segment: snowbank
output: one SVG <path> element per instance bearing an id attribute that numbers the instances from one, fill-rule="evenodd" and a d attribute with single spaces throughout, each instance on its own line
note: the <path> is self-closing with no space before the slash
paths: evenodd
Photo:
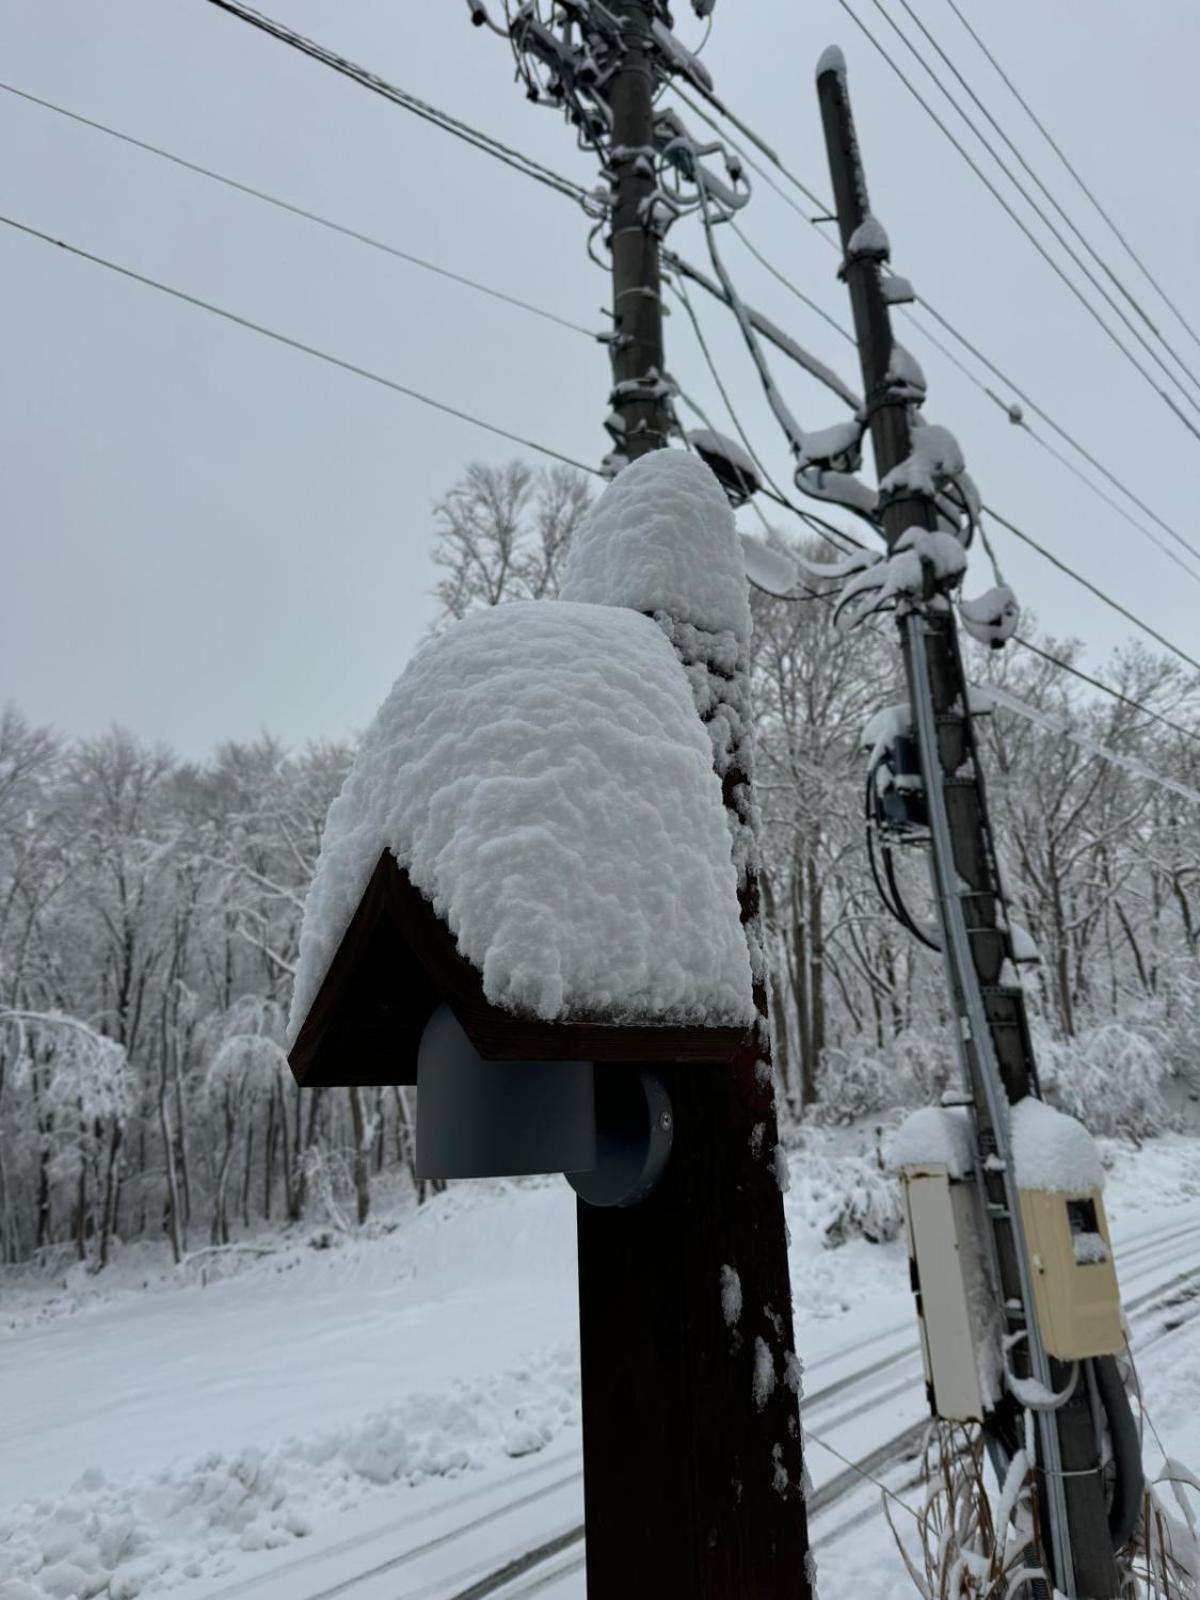
<path id="1" fill-rule="evenodd" d="M 697 458 L 679 450 L 657 450 L 628 465 L 606 488 L 572 542 L 561 599 L 629 608 L 646 613 L 664 612 L 674 619 L 714 633 L 730 632 L 743 644 L 750 639 L 751 621 L 744 561 L 730 506 L 713 473 Z"/>
<path id="2" fill-rule="evenodd" d="M 525 1367 L 438 1393 L 417 1394 L 348 1426 L 310 1437 L 289 1439 L 274 1447 L 209 1452 L 185 1466 L 170 1466 L 148 1477 L 111 1478 L 98 1468 L 87 1469 L 61 1497 L 21 1504 L 0 1512 L 0 1597 L 7 1600 L 55 1600 L 104 1594 L 114 1600 L 161 1593 L 190 1579 L 218 1576 L 236 1563 L 239 1553 L 274 1549 L 308 1536 L 317 1524 L 389 1486 L 455 1476 L 493 1462 L 539 1452 L 564 1429 L 578 1424 L 578 1369 L 575 1349 L 562 1345 Z"/>
<path id="3" fill-rule="evenodd" d="M 301 935 L 290 1031 L 295 1038 L 383 849 L 389 849 L 450 927 L 494 1004 L 543 1018 L 740 1025 L 753 1019 L 749 957 L 740 922 L 730 836 L 708 736 L 697 715 L 688 678 L 658 625 L 628 609 L 562 602 L 520 602 L 474 614 L 424 648 L 403 673 L 368 730 L 341 793 L 330 809 Z M 704 570 L 704 530 L 716 520 L 693 488 L 702 540 L 696 563 Z"/>
<path id="4" fill-rule="evenodd" d="M 1098 1146 L 1081 1122 L 1032 1097 L 1026 1097 L 1013 1106 L 1011 1117 L 1012 1151 L 1017 1182 L 1021 1188 L 1080 1193 L 1101 1188 L 1104 1183 L 1104 1171 Z"/>

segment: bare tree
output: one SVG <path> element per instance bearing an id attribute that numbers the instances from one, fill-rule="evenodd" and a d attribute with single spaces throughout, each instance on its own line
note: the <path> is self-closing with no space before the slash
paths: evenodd
<path id="1" fill-rule="evenodd" d="M 571 537 L 589 508 L 590 498 L 587 481 L 574 469 L 558 465 L 536 471 L 518 459 L 497 467 L 475 461 L 434 508 L 435 537 L 434 560 L 445 572 L 434 590 L 443 608 L 442 622 L 459 619 L 472 610 L 514 599 L 533 600 L 556 596 Z"/>

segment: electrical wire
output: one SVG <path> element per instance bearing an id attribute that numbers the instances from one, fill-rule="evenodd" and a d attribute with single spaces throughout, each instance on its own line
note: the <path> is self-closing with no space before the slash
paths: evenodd
<path id="1" fill-rule="evenodd" d="M 1036 415 L 1062 439 L 1178 544 L 1195 556 L 1200 557 L 1200 550 L 1168 523 L 1059 423 L 1042 408 L 1013 380 L 927 301 L 919 294 L 915 300 L 923 312 L 927 312 L 939 325 L 1015 395 L 1032 412 Z M 930 337 L 906 306 L 900 310 L 925 337 Z M 990 398 L 996 398 L 979 378 L 972 376 L 972 381 Z"/>
<path id="2" fill-rule="evenodd" d="M 870 873 L 880 901 L 891 916 L 926 948 L 939 953 L 942 947 L 923 930 L 910 913 L 903 899 L 896 876 L 892 850 L 876 821 L 874 804 L 875 782 L 875 769 L 871 767 L 866 776 L 864 810 L 865 832 Z M 884 856 L 884 870 L 887 880 L 887 890 L 880 876 L 876 850 L 877 843 Z"/>
<path id="3" fill-rule="evenodd" d="M 1139 760 L 1103 745 L 1098 740 L 1075 730 L 1069 722 L 1029 705 L 998 684 L 971 684 L 992 700 L 994 708 L 1008 711 L 1042 729 L 1072 742 L 1088 756 L 1106 762 L 1142 781 L 1162 788 L 1192 803 L 1200 805 L 1200 790 L 1148 768 Z"/>
<path id="4" fill-rule="evenodd" d="M 1002 411 L 1011 425 L 1018 427 L 1070 473 L 1184 571 L 1200 581 L 1200 573 L 1191 568 L 1152 531 L 1136 518 L 1124 505 L 1091 479 L 1073 461 L 1044 438 L 1027 422 L 1020 408 L 1007 403 L 974 373 L 966 365 L 945 343 L 929 330 L 914 323 L 924 337 L 964 376 Z M 1173 535 L 1184 548 L 1191 548 L 1181 536 Z"/>
<path id="5" fill-rule="evenodd" d="M 1062 572 L 1087 589 L 1105 605 L 1119 614 L 1195 670 L 1200 672 L 1200 662 L 1176 645 L 1088 579 L 1048 550 L 1039 542 L 990 506 L 986 505 L 982 508 L 989 516 Z"/>
<path id="6" fill-rule="evenodd" d="M 735 220 L 729 223 L 731 230 L 747 250 L 779 283 L 808 308 L 814 312 L 844 339 L 857 348 L 855 338 L 836 318 L 798 288 L 762 254 L 740 228 Z"/>
<path id="7" fill-rule="evenodd" d="M 1079 679 L 1093 688 L 1195 743 L 1200 744 L 1200 731 L 1186 727 L 1059 657 L 1045 650 L 1027 638 L 1014 634 L 1011 641 L 1057 668 Z"/>
<path id="8" fill-rule="evenodd" d="M 327 65 L 346 74 L 364 86 L 378 92 L 444 127 L 449 131 L 456 132 L 481 148 L 543 182 L 549 181 L 551 186 L 585 204 L 589 198 L 583 189 L 528 158 L 475 129 L 463 124 L 379 78 L 365 69 L 358 67 L 249 7 L 240 4 L 235 0 L 208 0 L 214 5 L 300 50 Z M 744 132 L 780 171 L 784 173 L 800 192 L 815 203 L 820 203 L 816 196 L 786 168 L 772 149 L 745 125 L 741 123 L 718 100 L 717 109 Z M 966 346 L 966 341 L 925 302 L 921 302 L 950 333 Z M 1023 396 L 1032 409 L 1060 433 L 1061 429 L 1027 398 Z M 1118 483 L 1119 487 L 1141 508 L 1161 522 L 1140 500 Z M 1099 463 L 1068 437 L 1068 442 L 1095 465 Z M 973 347 L 967 345 L 977 357 L 984 360 L 991 370 L 997 370 Z M 996 374 L 1019 394 L 1020 390 L 1001 374 Z M 1176 540 L 1186 544 L 1174 530 L 1164 525 Z M 791 508 L 786 496 L 779 495 L 779 502 Z M 693 109 L 711 123 L 711 119 L 693 105 Z M 838 0 L 844 7 L 846 0 Z M 868 34 L 879 49 L 877 42 Z M 1102 468 L 1107 476 L 1112 476 Z"/>
<path id="9" fill-rule="evenodd" d="M 162 147 L 136 137 L 0 80 L 0 90 L 62 116 L 201 176 L 417 267 L 542 318 L 594 341 L 596 334 L 583 326 L 544 308 L 404 250 L 383 240 L 237 179 L 182 157 Z"/>
<path id="10" fill-rule="evenodd" d="M 945 332 L 1001 382 L 1064 441 L 1178 544 L 1199 558 L 1200 551 L 1156 512 L 1136 493 L 1035 401 L 993 361 L 924 297 L 916 295 L 916 304 L 933 318 Z M 973 384 L 992 399 L 996 398 L 984 382 L 947 349 L 916 317 L 909 305 L 896 307 L 925 338 L 935 345 Z M 816 204 L 825 205 L 781 160 L 765 141 L 757 141 L 760 148 L 767 152 L 772 163 L 799 191 Z M 753 252 L 775 277 L 799 295 L 782 273 L 757 252 Z M 853 335 L 822 310 L 820 315 L 850 342 L 854 342 Z M 828 219 L 809 217 L 788 201 L 806 220 L 815 225 Z M 818 236 L 836 251 L 835 242 L 818 228 Z M 749 243 L 736 224 L 731 224 L 744 243 Z M 706 116 L 705 120 L 720 132 L 719 125 Z"/>
<path id="11" fill-rule="evenodd" d="M 853 9 L 848 0 L 836 1 L 856 25 L 1012 220 L 1054 272 L 1121 353 L 1190 433 L 1200 443 L 1200 430 L 1141 364 L 1043 244 L 1025 221 L 1003 195 L 874 34 Z M 1171 370 L 1164 366 L 1164 370 L 1194 408 L 1200 404 L 1182 385 Z M 227 3 L 227 0 L 212 0 L 212 3 Z M 878 9 L 882 10 L 878 0 L 872 0 Z M 1162 365 L 1161 359 L 1155 354 L 1155 359 Z"/>
<path id="12" fill-rule="evenodd" d="M 311 39 L 237 0 L 207 0 L 211 4 L 341 74 L 351 80 L 450 133 L 550 188 L 578 202 L 586 209 L 595 207 L 594 197 L 580 185 L 481 130 L 417 97 Z"/>
<path id="13" fill-rule="evenodd" d="M 791 180 L 795 186 L 818 210 L 818 217 L 810 216 L 774 181 L 764 168 L 731 139 L 715 118 L 692 100 L 676 79 L 671 79 L 669 86 L 674 94 L 698 117 L 711 129 L 717 133 L 727 147 L 732 151 L 798 215 L 807 222 L 815 225 L 823 218 L 826 209 L 819 197 L 793 176 Z M 786 171 L 772 151 L 773 163 L 782 171 Z"/>
<path id="14" fill-rule="evenodd" d="M 1033 428 L 1022 416 L 1014 423 L 1043 450 L 1053 458 L 1164 554 L 1180 569 L 1199 583 L 1200 573 L 1180 557 L 1168 544 L 1136 518 L 1122 505 L 1099 485 L 1093 482 L 1080 468 Z M 991 395 L 997 405 L 1006 410 L 1003 401 L 997 396 Z"/>
<path id="15" fill-rule="evenodd" d="M 594 476 L 604 477 L 599 470 L 561 452 L 487 421 L 391 379 L 144 274 L 0 213 L 0 224 L 138 283 L 328 364 L 401 394 L 432 408 Z"/>
<path id="16" fill-rule="evenodd" d="M 740 439 L 760 472 L 762 483 L 759 493 L 799 517 L 813 531 L 844 553 L 849 553 L 847 545 L 858 551 L 867 548 L 851 535 L 793 503 L 763 465 L 753 446 L 733 404 L 686 290 L 686 278 L 681 275 L 678 284 L 672 285 L 687 314 L 707 366 Z"/>
<path id="17" fill-rule="evenodd" d="M 380 384 L 438 410 L 595 476 L 603 476 L 594 467 L 425 395 L 420 392 L 174 288 L 7 217 L 0 217 L 0 222 L 85 259 L 312 356 Z M 228 176 L 189 161 L 170 152 L 3 82 L 0 89 L 225 185 L 459 283 L 593 338 L 587 329 L 514 297 L 403 251 L 391 245 Z M 1200 740 L 1196 734 L 1028 641 L 1018 636 L 1018 643 L 1057 667 L 1190 739 Z M 1190 665 L 1200 670 L 1200 664 L 1061 562 L 1028 535 L 990 508 L 989 514 L 1066 573 L 1084 584 L 1096 595 Z M 844 551 L 848 545 L 858 549 L 865 548 L 853 536 L 796 505 L 774 485 L 761 491 L 771 500 L 803 520 L 805 524 Z M 762 469 L 735 411 L 685 291 L 681 297 L 706 361 L 737 430 L 751 456 Z M 749 249 L 782 282 L 787 282 L 735 228 Z M 1088 483 L 1058 452 L 1053 452 L 1060 461 Z M 809 590 L 806 598 L 827 598 Z M 1027 429 L 1048 450 L 1053 448 Z M 1115 509 L 1121 510 L 1107 496 L 1103 496 Z M 989 395 L 1000 405 L 998 398 L 988 390 Z M 1088 484 L 1098 493 L 1103 494 L 1095 485 Z"/>
<path id="18" fill-rule="evenodd" d="M 1150 270 L 1036 113 L 954 0 L 947 0 L 947 4 L 1076 183 L 1144 276 L 1195 343 L 1200 347 L 1200 336 Z"/>
<path id="19" fill-rule="evenodd" d="M 991 112 L 928 27 L 915 12 L 908 0 L 898 2 L 1044 196 L 1101 270 L 1194 384 L 1200 381 L 1162 333 L 1136 297 L 1101 254 L 1091 243 L 1040 177 L 1001 124 Z M 1121 314 L 1115 303 L 1050 222 L 949 93 L 917 50 L 906 40 L 909 49 L 923 64 L 971 129 L 1050 230 L 1113 308 Z M 882 7 L 879 0 L 872 1 L 898 33 L 895 22 Z M 1130 330 L 1136 332 L 1132 325 L 1123 317 Z"/>

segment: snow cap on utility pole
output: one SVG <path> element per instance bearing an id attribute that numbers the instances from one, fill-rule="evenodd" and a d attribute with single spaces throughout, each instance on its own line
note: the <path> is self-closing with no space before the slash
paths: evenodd
<path id="1" fill-rule="evenodd" d="M 748 642 L 752 628 L 743 552 L 727 499 L 711 470 L 696 457 L 680 450 L 662 449 L 651 452 L 624 468 L 603 492 L 573 540 L 561 595 L 564 600 L 628 607 L 649 614 L 666 613 L 671 619 L 709 632 L 733 634 L 740 645 Z"/>

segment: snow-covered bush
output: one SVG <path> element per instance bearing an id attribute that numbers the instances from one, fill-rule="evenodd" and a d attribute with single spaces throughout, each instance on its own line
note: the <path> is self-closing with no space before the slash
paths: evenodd
<path id="1" fill-rule="evenodd" d="M 952 1041 L 944 1029 L 919 1030 L 910 1029 L 899 1034 L 881 1049 L 866 1040 L 850 1040 L 845 1046 L 828 1049 L 819 1081 L 819 1100 L 810 1108 L 809 1117 L 820 1126 L 849 1126 L 865 1118 L 896 1109 L 909 1109 L 936 1102 L 956 1071 Z"/>
<path id="2" fill-rule="evenodd" d="M 826 1248 L 833 1248 L 860 1237 L 871 1243 L 884 1243 L 898 1237 L 904 1219 L 899 1183 L 872 1155 L 826 1155 L 808 1145 L 791 1162 L 791 1198 L 794 1207 L 815 1231 Z"/>
<path id="3" fill-rule="evenodd" d="M 1093 1134 L 1140 1139 L 1166 1130 L 1175 1121 L 1164 1094 L 1172 1075 L 1166 1031 L 1150 1012 L 1105 1021 L 1067 1040 L 1054 1039 L 1040 1029 L 1035 1029 L 1041 1084 L 1045 1098 L 1058 1108 L 1080 1119 Z"/>

